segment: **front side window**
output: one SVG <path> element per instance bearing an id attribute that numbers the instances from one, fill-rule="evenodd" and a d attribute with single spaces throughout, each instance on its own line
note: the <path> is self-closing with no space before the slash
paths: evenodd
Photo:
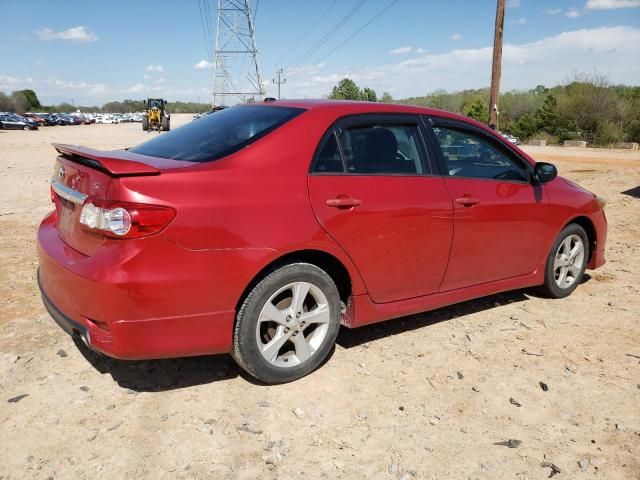
<path id="1" fill-rule="evenodd" d="M 304 109 L 277 106 L 255 105 L 241 105 L 218 111 L 177 129 L 158 136 L 153 139 L 132 148 L 128 151 L 139 154 L 156 157 L 197 162 L 205 162 L 215 160 L 231 154 L 247 146 L 302 113 Z"/>
<path id="2" fill-rule="evenodd" d="M 449 128 L 436 125 L 433 129 L 438 141 L 446 164 L 446 174 L 453 177 L 459 177 L 504 180 L 527 181 L 526 171 L 518 161 L 480 135 L 461 129 Z"/>
<path id="3" fill-rule="evenodd" d="M 423 163 L 421 158 L 419 145 L 420 137 L 417 125 L 381 124 L 351 127 L 342 130 L 339 137 L 348 174 L 397 174 L 414 175 L 423 173 Z"/>

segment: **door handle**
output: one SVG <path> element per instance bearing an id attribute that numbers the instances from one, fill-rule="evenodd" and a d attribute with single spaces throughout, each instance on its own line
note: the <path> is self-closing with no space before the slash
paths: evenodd
<path id="1" fill-rule="evenodd" d="M 456 199 L 456 203 L 461 206 L 468 207 L 470 207 L 476 205 L 480 203 L 480 201 L 478 198 L 465 196 Z"/>
<path id="2" fill-rule="evenodd" d="M 326 204 L 327 206 L 336 208 L 343 209 L 353 208 L 361 205 L 361 201 L 350 197 L 339 197 L 335 198 L 326 200 Z"/>

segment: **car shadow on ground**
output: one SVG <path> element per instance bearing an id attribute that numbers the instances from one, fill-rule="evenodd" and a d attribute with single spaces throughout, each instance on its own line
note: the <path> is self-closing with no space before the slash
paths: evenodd
<path id="1" fill-rule="evenodd" d="M 241 370 L 229 355 L 214 355 L 168 359 L 130 361 L 114 359 L 90 350 L 79 338 L 73 338 L 78 349 L 88 362 L 100 373 L 110 375 L 116 383 L 122 387 L 138 392 L 158 392 L 186 388 L 234 378 L 241 374 Z M 242 372 L 242 376 L 249 381 L 253 380 Z"/>
<path id="2" fill-rule="evenodd" d="M 622 192 L 621 193 L 625 195 L 631 196 L 635 198 L 640 198 L 640 186 L 637 186 Z"/>
<path id="3" fill-rule="evenodd" d="M 239 368 L 229 355 L 216 355 L 170 359 L 135 361 L 128 361 L 113 359 L 92 351 L 78 338 L 74 338 L 75 345 L 88 362 L 100 373 L 110 375 L 119 386 L 138 392 L 158 392 L 186 388 L 235 378 L 240 376 L 248 382 L 257 385 L 264 385 Z M 430 326 L 442 322 L 491 309 L 504 305 L 527 300 L 536 293 L 530 290 L 517 290 L 484 297 L 435 310 L 353 329 L 341 328 L 336 342 L 340 347 L 348 349 L 391 336 Z M 585 274 L 581 283 L 589 281 L 591 276 Z M 323 364 L 328 361 L 334 353 L 333 349 Z"/>

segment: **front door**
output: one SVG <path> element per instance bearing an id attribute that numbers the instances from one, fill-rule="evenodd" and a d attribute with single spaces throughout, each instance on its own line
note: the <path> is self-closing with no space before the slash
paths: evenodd
<path id="1" fill-rule="evenodd" d="M 375 116 L 364 115 L 346 118 L 327 134 L 320 145 L 309 178 L 309 192 L 314 211 L 321 225 L 351 257 L 362 276 L 372 300 L 378 303 L 389 302 L 437 292 L 442 281 L 448 260 L 453 230 L 452 205 L 443 178 L 433 175 L 425 151 L 419 119 L 413 115 Z"/>
<path id="2" fill-rule="evenodd" d="M 491 134 L 459 122 L 433 119 L 432 137 L 440 148 L 440 164 L 446 186 L 453 201 L 454 215 L 454 235 L 449 263 L 440 291 L 446 291 L 519 276 L 534 272 L 543 256 L 546 225 L 549 213 L 548 201 L 542 188 L 530 182 L 531 166 L 514 152 Z"/>

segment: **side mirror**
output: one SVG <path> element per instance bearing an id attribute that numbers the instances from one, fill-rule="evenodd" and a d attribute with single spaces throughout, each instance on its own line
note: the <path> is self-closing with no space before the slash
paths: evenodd
<path id="1" fill-rule="evenodd" d="M 534 178 L 537 184 L 544 184 L 549 182 L 553 180 L 557 177 L 558 172 L 556 167 L 552 164 L 544 162 L 536 162 L 534 169 Z"/>

